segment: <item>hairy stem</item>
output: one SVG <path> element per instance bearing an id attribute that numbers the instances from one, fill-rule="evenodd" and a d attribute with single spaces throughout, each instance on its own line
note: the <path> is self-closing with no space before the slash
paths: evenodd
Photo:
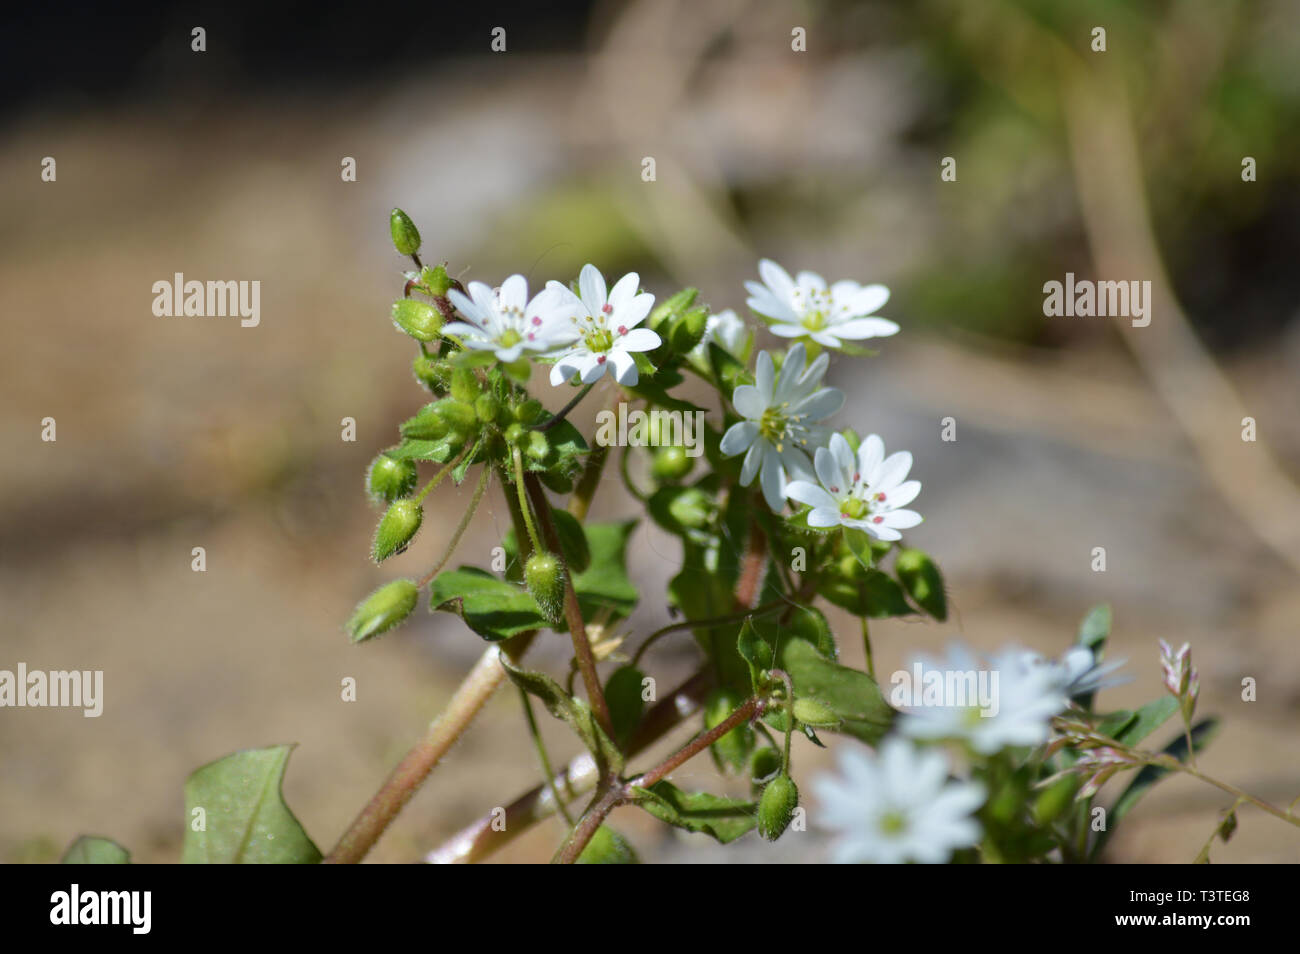
<path id="1" fill-rule="evenodd" d="M 486 490 L 490 478 L 491 470 L 485 467 L 476 486 L 469 505 L 464 515 L 456 528 L 442 557 L 436 565 L 418 582 L 418 586 L 422 588 L 435 578 L 451 558 L 470 523 L 479 505 Z"/>
<path id="2" fill-rule="evenodd" d="M 610 736 L 614 736 L 608 708 L 573 583 L 572 574 L 566 567 L 564 612 L 573 644 L 575 656 L 587 693 L 588 701 L 600 727 Z M 557 555 L 562 552 L 559 539 L 544 490 L 534 474 L 525 475 L 525 482 L 541 531 L 550 550 Z"/>
<path id="3" fill-rule="evenodd" d="M 531 430 L 542 432 L 548 431 L 559 424 L 586 396 L 594 387 L 594 383 L 586 385 L 559 411 L 547 420 L 532 426 Z"/>
<path id="4" fill-rule="evenodd" d="M 629 664 L 636 666 L 649 648 L 660 638 L 671 633 L 689 629 L 700 629 L 740 622 L 751 617 L 767 615 L 785 607 L 788 602 L 784 599 L 777 599 L 757 607 L 737 613 L 712 618 L 684 620 L 670 624 L 652 632 L 637 649 Z"/>

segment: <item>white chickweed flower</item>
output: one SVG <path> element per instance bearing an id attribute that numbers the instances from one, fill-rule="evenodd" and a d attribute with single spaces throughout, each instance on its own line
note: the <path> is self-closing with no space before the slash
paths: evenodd
<path id="1" fill-rule="evenodd" d="M 906 479 L 912 464 L 912 455 L 905 450 L 886 457 L 883 440 L 874 433 L 861 442 L 856 456 L 845 437 L 837 433 L 831 436 L 828 447 L 816 449 L 815 470 L 819 483 L 801 480 L 792 481 L 786 488 L 786 496 L 813 508 L 808 515 L 808 526 L 824 528 L 839 525 L 865 530 L 882 540 L 893 541 L 901 539 L 899 530 L 911 528 L 923 521 L 920 514 L 904 508 L 915 499 L 921 488 L 920 482 Z"/>
<path id="2" fill-rule="evenodd" d="M 796 344 L 787 353 L 778 378 L 772 356 L 761 350 L 756 361 L 755 384 L 738 386 L 733 393 L 732 404 L 744 420 L 731 426 L 721 439 L 720 450 L 727 457 L 745 453 L 740 479 L 743 486 L 750 486 L 758 475 L 765 500 L 774 513 L 782 511 L 788 475 L 810 478 L 813 474 L 808 454 L 824 443 L 829 431 L 812 425 L 838 412 L 846 396 L 836 388 L 820 386 L 828 364 L 828 355 L 824 353 L 805 368 L 806 354 L 803 344 Z"/>
<path id="3" fill-rule="evenodd" d="M 744 284 L 750 295 L 746 303 L 753 311 L 768 320 L 772 334 L 788 338 L 807 338 L 829 348 L 840 349 L 847 342 L 895 335 L 900 329 L 896 323 L 884 318 L 870 316 L 887 302 L 890 294 L 888 288 L 879 284 L 863 285 L 849 280 L 838 281 L 829 286 L 821 276 L 809 271 L 802 271 L 793 279 L 779 264 L 763 258 L 758 267 L 762 283 L 749 281 Z"/>
<path id="4" fill-rule="evenodd" d="M 839 775 L 822 774 L 812 782 L 820 806 L 815 823 L 838 834 L 831 859 L 836 863 L 944 863 L 956 849 L 976 844 L 982 831 L 973 815 L 987 795 L 979 783 L 949 780 L 948 762 L 941 751 L 920 749 L 904 739 L 892 735 L 883 741 L 875 755 L 844 746 L 838 755 Z"/>
<path id="5" fill-rule="evenodd" d="M 526 352 L 548 352 L 573 337 L 568 321 L 574 314 L 574 306 L 549 287 L 528 300 L 527 282 L 523 275 L 515 274 L 506 279 L 497 290 L 481 282 L 469 282 L 467 295 L 456 289 L 448 290 L 447 297 L 465 319 L 445 324 L 442 331 L 459 337 L 468 349 L 493 351 L 500 362 L 509 363 L 516 361 Z"/>
<path id="6" fill-rule="evenodd" d="M 577 340 L 572 346 L 558 353 L 550 377 L 552 386 L 559 386 L 576 374 L 584 385 L 598 380 L 609 367 L 619 384 L 630 386 L 638 384 L 639 374 L 632 353 L 652 351 L 662 343 L 659 335 L 649 329 L 636 327 L 645 319 L 654 303 L 654 295 L 638 292 L 639 276 L 635 272 L 626 274 L 607 292 L 605 278 L 593 264 L 586 264 L 579 275 L 580 298 L 558 283 L 552 283 L 558 294 L 567 295 L 576 306 L 572 316 L 572 337 Z"/>

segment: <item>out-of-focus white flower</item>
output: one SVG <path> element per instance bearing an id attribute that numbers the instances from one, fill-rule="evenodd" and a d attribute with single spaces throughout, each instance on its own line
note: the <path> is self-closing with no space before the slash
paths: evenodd
<path id="1" fill-rule="evenodd" d="M 991 755 L 1008 746 L 1034 746 L 1049 740 L 1051 718 L 1067 708 L 1068 700 L 1056 672 L 1050 667 L 1034 664 L 1031 653 L 1020 647 L 1008 647 L 982 664 L 964 645 L 952 644 L 943 660 L 920 656 L 913 664 L 945 675 L 986 672 L 994 694 L 991 704 L 975 704 L 970 700 L 941 699 L 941 704 L 925 704 L 905 708 L 897 726 L 899 732 L 914 739 L 963 741 L 980 754 Z"/>
<path id="2" fill-rule="evenodd" d="M 864 286 L 849 280 L 839 281 L 829 286 L 821 276 L 809 271 L 802 271 L 793 279 L 779 264 L 764 258 L 758 266 L 762 283 L 749 281 L 744 284 L 750 295 L 746 303 L 754 312 L 767 319 L 772 334 L 789 338 L 807 338 L 829 348 L 841 349 L 845 342 L 895 335 L 900 329 L 895 322 L 879 317 L 868 317 L 887 302 L 890 292 L 885 286 L 878 284 Z"/>
<path id="3" fill-rule="evenodd" d="M 831 436 L 828 447 L 816 449 L 815 470 L 819 483 L 795 479 L 786 488 L 786 496 L 813 508 L 808 515 L 808 526 L 823 528 L 839 525 L 865 530 L 882 540 L 893 541 L 901 539 L 899 530 L 914 527 L 923 521 L 920 514 L 904 508 L 915 499 L 921 488 L 920 482 L 906 479 L 912 464 L 912 455 L 904 451 L 886 457 L 883 440 L 874 433 L 861 442 L 856 456 L 844 436 L 837 433 Z"/>
<path id="4" fill-rule="evenodd" d="M 844 404 L 844 393 L 835 388 L 820 386 L 828 364 L 828 356 L 824 353 L 805 368 L 806 354 L 803 344 L 796 344 L 787 353 L 778 378 L 772 356 L 761 350 L 756 361 L 755 384 L 738 386 L 733 393 L 732 404 L 744 420 L 729 428 L 719 444 L 722 454 L 729 457 L 745 453 L 740 479 L 743 486 L 750 486 L 758 475 L 766 503 L 776 513 L 783 509 L 786 484 L 792 475 L 805 479 L 813 477 L 812 462 L 808 456 L 829 437 L 830 430 L 813 425 L 837 412 Z"/>
<path id="5" fill-rule="evenodd" d="M 838 833 L 831 858 L 836 863 L 941 863 L 949 860 L 954 850 L 974 844 L 982 832 L 973 814 L 987 796 L 979 783 L 950 780 L 947 760 L 939 750 L 923 750 L 896 736 L 885 738 L 875 755 L 846 746 L 839 749 L 839 775 L 822 774 L 812 782 L 820 808 L 814 820 L 818 826 Z"/>
<path id="6" fill-rule="evenodd" d="M 752 339 L 752 331 L 731 308 L 708 316 L 704 333 L 699 343 L 691 351 L 688 356 L 698 367 L 707 368 L 709 363 L 708 352 L 708 344 L 713 343 L 744 364 L 747 360 L 749 344 Z"/>
<path id="7" fill-rule="evenodd" d="M 497 290 L 481 282 L 469 282 L 467 295 L 455 289 L 448 290 L 448 298 L 466 320 L 450 322 L 442 327 L 444 332 L 459 337 L 468 349 L 492 351 L 500 362 L 509 363 L 516 361 L 526 352 L 542 353 L 552 350 L 574 336 L 568 323 L 575 313 L 574 305 L 549 286 L 529 301 L 525 276 L 517 274 L 506 279 Z"/>
<path id="8" fill-rule="evenodd" d="M 1123 659 L 1101 663 L 1091 648 L 1081 645 L 1074 645 L 1065 651 L 1059 659 L 1051 660 L 1031 651 L 1026 651 L 1026 659 L 1030 664 L 1043 667 L 1052 674 L 1061 690 L 1070 698 L 1094 693 L 1102 689 L 1125 684 L 1133 680 L 1131 675 L 1114 675 L 1127 661 Z"/>
<path id="9" fill-rule="evenodd" d="M 619 384 L 631 386 L 638 383 L 639 373 L 632 353 L 651 351 L 660 345 L 661 339 L 654 331 L 637 327 L 647 316 L 654 302 L 654 295 L 638 292 L 639 278 L 637 273 L 627 273 L 607 292 L 605 278 L 593 264 L 586 264 L 579 275 L 580 298 L 558 282 L 548 285 L 573 308 L 571 337 L 577 340 L 573 346 L 558 353 L 550 375 L 551 385 L 558 386 L 577 374 L 584 385 L 598 380 L 609 368 Z"/>

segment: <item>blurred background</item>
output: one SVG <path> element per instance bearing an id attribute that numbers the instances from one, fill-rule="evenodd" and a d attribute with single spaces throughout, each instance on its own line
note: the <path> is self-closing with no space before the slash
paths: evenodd
<path id="1" fill-rule="evenodd" d="M 893 288 L 885 314 L 904 327 L 874 361 L 836 359 L 829 375 L 850 397 L 841 421 L 914 453 L 925 522 L 911 537 L 944 567 L 954 613 L 948 624 L 896 622 L 873 626 L 878 672 L 959 637 L 986 650 L 1011 642 L 1058 653 L 1092 603 L 1114 605 L 1112 656 L 1127 657 L 1136 681 L 1102 697 L 1110 707 L 1138 705 L 1160 692 L 1156 639 L 1191 643 L 1204 686 L 1200 711 L 1225 721 L 1200 767 L 1284 806 L 1300 793 L 1300 495 L 1300 163 L 1300 8 L 1287 0 L 806 2 L 650 1 L 440 8 L 139 4 L 130 13 L 45 4 L 4 15 L 0 122 L 0 435 L 0 668 L 105 670 L 105 714 L 53 709 L 0 710 L 0 861 L 52 861 L 81 832 L 116 838 L 140 861 L 176 861 L 184 822 L 182 786 L 191 769 L 240 748 L 297 741 L 284 788 L 290 806 L 326 851 L 472 665 L 483 645 L 452 617 L 421 613 L 403 630 L 359 648 L 340 629 L 355 602 L 384 579 L 423 572 L 471 491 L 439 493 L 416 546 L 380 571 L 366 557 L 376 515 L 363 497 L 363 470 L 425 397 L 410 375 L 411 348 L 387 320 L 405 266 L 388 241 L 388 209 L 403 206 L 423 231 L 425 260 L 446 260 L 461 279 L 568 278 L 589 260 L 611 276 L 635 269 L 658 296 L 692 283 L 714 307 L 741 310 L 758 258 Z M 515 693 L 499 693 L 370 857 L 408 862 L 539 779 Z M 1206 785 L 1167 781 L 1131 815 L 1107 854 L 1115 862 L 1190 861 L 1229 803 Z M 614 819 L 648 861 L 820 860 L 825 846 L 815 834 L 719 849 L 624 809 Z M 262 323 L 154 317 L 152 284 L 178 272 L 199 280 L 260 280 Z M 1153 281 L 1153 321 L 1043 317 L 1043 285 L 1075 276 Z M 667 619 L 662 587 L 675 570 L 672 540 L 646 527 L 631 547 L 642 602 L 628 629 L 642 635 Z M 1300 861 L 1300 834 L 1249 809 L 1215 861 Z M 494 489 L 458 556 L 483 565 L 509 519 Z M 493 860 L 546 860 L 562 831 L 546 822 Z M 651 659 L 664 685 L 690 672 L 693 651 L 667 640 Z M 637 508 L 612 476 L 597 499 L 595 516 L 632 515 Z M 551 637 L 529 658 L 560 672 L 564 641 Z M 795 764 L 801 784 L 830 758 L 804 745 Z M 861 659 L 849 620 L 832 610 L 848 661 Z M 720 787 L 705 759 L 674 778 Z M 557 760 L 575 752 L 564 731 L 543 725 Z M 357 679 L 358 701 L 340 702 L 340 679 Z M 57 419 L 57 443 L 40 440 L 42 418 Z M 192 547 L 206 548 L 207 572 L 191 572 Z M 1258 701 L 1241 701 L 1242 678 L 1258 680 Z M 206 53 L 190 50 L 194 26 L 206 28 Z M 356 442 L 340 440 L 342 418 L 357 420 Z M 1242 418 L 1255 418 L 1258 441 L 1242 441 Z M 341 181 L 343 157 L 356 159 L 356 182 Z M 943 157 L 956 159 L 956 181 L 940 180 Z M 944 417 L 956 419 L 957 441 L 940 440 Z M 40 179 L 45 156 L 57 160 L 57 181 Z M 506 52 L 489 49 L 496 26 L 506 29 Z M 791 50 L 793 28 L 806 30 L 806 53 Z"/>

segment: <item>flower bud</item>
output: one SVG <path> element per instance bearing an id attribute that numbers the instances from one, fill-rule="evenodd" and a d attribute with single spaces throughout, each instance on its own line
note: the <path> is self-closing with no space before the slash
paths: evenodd
<path id="1" fill-rule="evenodd" d="M 545 459 L 550 452 L 550 445 L 545 434 L 539 431 L 529 431 L 525 439 L 523 447 L 526 456 L 539 462 Z"/>
<path id="2" fill-rule="evenodd" d="M 382 518 L 376 531 L 372 549 L 372 557 L 377 564 L 389 557 L 404 550 L 420 527 L 422 520 L 422 507 L 412 499 L 404 498 L 392 503 Z"/>
<path id="3" fill-rule="evenodd" d="M 409 579 L 398 579 L 379 587 L 357 606 L 346 625 L 346 629 L 354 643 L 360 643 L 380 634 L 400 624 L 411 614 L 418 600 L 418 585 Z"/>
<path id="4" fill-rule="evenodd" d="M 455 400 L 465 404 L 472 405 L 483 392 L 482 386 L 472 369 L 466 368 L 458 368 L 452 373 L 450 393 Z"/>
<path id="5" fill-rule="evenodd" d="M 421 353 L 416 355 L 412 365 L 412 370 L 416 380 L 429 390 L 436 394 L 445 392 L 449 384 L 449 369 L 446 363 L 435 357 Z"/>
<path id="6" fill-rule="evenodd" d="M 394 208 L 390 215 L 390 232 L 394 246 L 399 253 L 405 256 L 413 255 L 418 252 L 421 245 L 421 237 L 414 223 L 404 211 Z"/>
<path id="7" fill-rule="evenodd" d="M 791 822 L 794 811 L 798 804 L 798 790 L 792 779 L 787 775 L 781 774 L 766 786 L 761 797 L 758 810 L 758 831 L 763 838 L 774 841 L 780 837 Z"/>
<path id="8" fill-rule="evenodd" d="M 481 394 L 474 403 L 475 413 L 480 423 L 485 424 L 495 424 L 502 413 L 502 406 L 495 396 L 488 394 Z"/>
<path id="9" fill-rule="evenodd" d="M 840 717 L 832 710 L 818 701 L 808 697 L 796 698 L 793 704 L 794 716 L 798 722 L 815 727 L 833 727 L 839 725 L 841 721 Z"/>
<path id="10" fill-rule="evenodd" d="M 394 302 L 391 315 L 394 325 L 403 332 L 419 341 L 428 342 L 436 339 L 443 320 L 441 314 L 432 306 L 414 299 L 404 298 Z"/>
<path id="11" fill-rule="evenodd" d="M 449 428 L 447 421 L 439 412 L 439 406 L 438 401 L 425 406 L 411 418 L 399 425 L 399 430 L 403 437 L 418 440 L 437 440 L 444 436 Z"/>
<path id="12" fill-rule="evenodd" d="M 638 864 L 639 860 L 630 844 L 623 836 L 607 825 L 601 825 L 596 831 L 577 859 L 576 864 Z"/>
<path id="13" fill-rule="evenodd" d="M 708 308 L 698 307 L 688 311 L 673 323 L 669 337 L 669 344 L 675 354 L 688 354 L 699 342 L 703 336 L 707 325 L 708 315 Z"/>
<path id="14" fill-rule="evenodd" d="M 656 480 L 663 482 L 677 482 L 687 475 L 692 469 L 694 462 L 687 454 L 683 447 L 675 446 L 659 447 L 655 452 L 651 467 L 651 471 Z"/>
<path id="15" fill-rule="evenodd" d="M 664 337 L 664 332 L 670 324 L 674 320 L 693 304 L 698 294 L 698 289 L 692 288 L 685 288 L 665 300 L 652 310 L 644 325 Z"/>
<path id="16" fill-rule="evenodd" d="M 414 463 L 408 460 L 397 460 L 381 452 L 372 462 L 367 475 L 367 489 L 374 501 L 392 501 L 409 494 L 415 485 L 417 478 L 417 469 Z"/>
<path id="17" fill-rule="evenodd" d="M 530 425 L 540 420 L 544 412 L 544 407 L 541 402 L 533 398 L 529 398 L 513 408 L 512 413 L 515 420 L 524 425 Z"/>
<path id="18" fill-rule="evenodd" d="M 560 625 L 564 618 L 563 611 L 565 592 L 565 582 L 564 569 L 558 558 L 554 554 L 547 552 L 533 552 L 525 564 L 525 583 L 529 593 L 537 604 L 543 615 L 552 625 Z"/>
<path id="19" fill-rule="evenodd" d="M 444 297 L 452 285 L 452 281 L 446 270 L 445 263 L 434 266 L 424 266 L 421 271 L 420 281 L 433 297 Z"/>
<path id="20" fill-rule="evenodd" d="M 436 403 L 436 412 L 446 424 L 449 437 L 454 444 L 462 444 L 477 428 L 477 420 L 473 406 L 448 398 Z"/>

